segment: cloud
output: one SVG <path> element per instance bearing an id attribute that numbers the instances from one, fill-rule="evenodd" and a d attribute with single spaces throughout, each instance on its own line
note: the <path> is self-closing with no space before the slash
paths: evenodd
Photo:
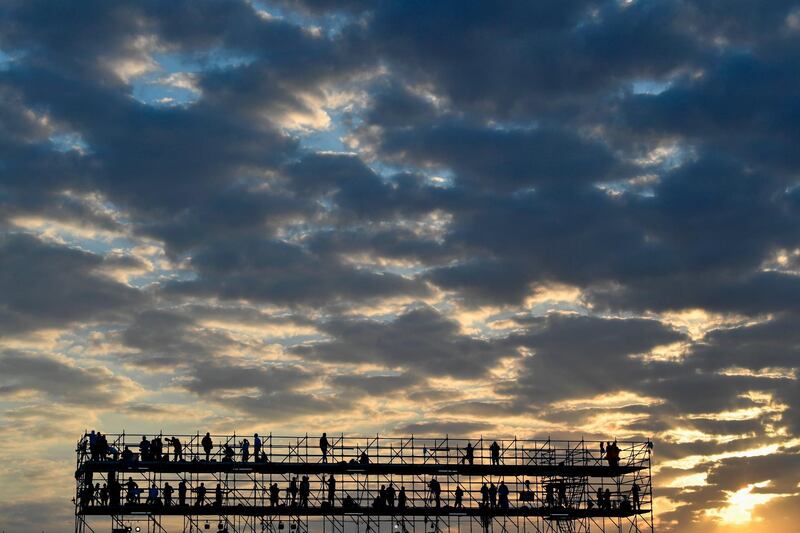
<path id="1" fill-rule="evenodd" d="M 98 274 L 98 270 L 104 266 L 104 257 L 92 253 L 44 242 L 26 234 L 9 234 L 0 239 L 0 331 L 7 334 L 38 329 L 64 326 L 79 321 L 102 319 L 107 320 L 117 316 L 124 316 L 146 301 L 146 297 L 139 291 Z"/>
<path id="2" fill-rule="evenodd" d="M 373 320 L 353 319 L 339 319 L 319 324 L 320 331 L 331 337 L 331 340 L 297 347 L 293 352 L 304 357 L 320 361 L 359 364 L 381 364 L 387 367 L 407 369 L 415 373 L 471 378 L 485 376 L 500 357 L 511 354 L 502 352 L 490 342 L 461 334 L 457 323 L 443 316 L 430 307 L 421 307 L 408 311 L 387 323 Z"/>
<path id="3" fill-rule="evenodd" d="M 0 380 L 0 395 L 12 400 L 18 395 L 33 393 L 44 397 L 52 402 L 100 408 L 116 405 L 125 397 L 129 395 L 137 389 L 129 380 L 116 376 L 104 366 L 80 367 L 62 358 L 49 357 L 6 350 L 0 356 L 0 369 L 2 373 Z"/>

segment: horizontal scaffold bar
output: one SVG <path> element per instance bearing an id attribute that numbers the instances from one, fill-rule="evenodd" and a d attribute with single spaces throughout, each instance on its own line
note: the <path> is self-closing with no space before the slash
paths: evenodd
<path id="1" fill-rule="evenodd" d="M 580 477 L 616 477 L 640 471 L 643 467 L 633 466 L 533 465 L 484 465 L 444 464 L 429 463 L 425 464 L 401 464 L 373 463 L 366 465 L 343 463 L 269 462 L 250 462 L 182 461 L 172 462 L 138 461 L 130 463 L 124 463 L 120 461 L 88 461 L 83 463 L 76 473 L 76 479 L 88 472 L 116 472 L 120 473 L 137 472 L 178 473 L 249 473 L 272 474 L 339 474 L 372 475 L 451 475 L 456 474 L 464 476 L 527 476 Z"/>
<path id="2" fill-rule="evenodd" d="M 156 515 L 173 516 L 267 516 L 283 517 L 306 516 L 413 516 L 421 517 L 432 516 L 510 517 L 523 516 L 550 518 L 556 520 L 571 520 L 583 518 L 625 517 L 650 514 L 650 509 L 633 510 L 577 509 L 537 507 L 500 508 L 483 509 L 479 508 L 431 507 L 414 507 L 383 509 L 367 507 L 336 507 L 258 506 L 229 505 L 217 506 L 212 505 L 194 506 L 171 506 L 139 504 L 128 504 L 120 507 L 98 506 L 89 507 L 80 511 L 81 515 L 108 516 Z"/>

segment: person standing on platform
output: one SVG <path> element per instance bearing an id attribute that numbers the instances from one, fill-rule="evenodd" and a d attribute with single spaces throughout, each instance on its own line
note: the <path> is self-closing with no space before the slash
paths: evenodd
<path id="1" fill-rule="evenodd" d="M 247 439 L 243 439 L 242 443 L 241 444 L 242 462 L 244 463 L 248 462 L 250 454 L 249 447 L 249 442 Z"/>
<path id="2" fill-rule="evenodd" d="M 496 508 L 497 506 L 497 498 L 498 490 L 494 483 L 492 482 L 489 487 L 489 491 L 490 503 L 491 508 Z"/>
<path id="3" fill-rule="evenodd" d="M 474 463 L 474 448 L 469 441 L 465 449 L 465 454 L 462 460 L 462 464 L 466 464 L 473 465 Z"/>
<path id="4" fill-rule="evenodd" d="M 336 480 L 333 474 L 332 474 L 327 481 L 327 501 L 329 506 L 333 507 L 335 503 Z"/>
<path id="5" fill-rule="evenodd" d="M 402 510 L 406 508 L 407 504 L 407 497 L 406 490 L 404 486 L 401 486 L 398 496 L 398 508 Z"/>
<path id="6" fill-rule="evenodd" d="M 482 496 L 482 505 L 484 508 L 488 508 L 490 504 L 489 493 L 489 489 L 486 483 L 484 482 L 481 487 L 480 491 Z"/>
<path id="7" fill-rule="evenodd" d="M 598 509 L 603 509 L 605 508 L 604 499 L 604 495 L 602 487 L 601 487 L 597 489 L 597 495 L 596 493 L 597 503 Z"/>
<path id="8" fill-rule="evenodd" d="M 441 488 L 440 484 L 434 476 L 429 483 L 430 499 L 431 500 L 435 501 L 435 507 L 440 509 L 441 505 Z"/>
<path id="9" fill-rule="evenodd" d="M 270 504 L 272 507 L 276 507 L 279 505 L 280 495 L 280 490 L 277 483 L 273 483 L 269 488 L 270 498 Z"/>
<path id="10" fill-rule="evenodd" d="M 109 495 L 109 490 L 106 484 L 104 483 L 101 488 L 100 491 L 99 495 L 100 499 L 100 504 L 104 507 L 108 505 Z"/>
<path id="11" fill-rule="evenodd" d="M 202 481 L 200 485 L 196 490 L 196 501 L 195 506 L 203 506 L 205 503 L 205 497 L 207 489 Z"/>
<path id="12" fill-rule="evenodd" d="M 386 502 L 389 508 L 394 508 L 395 504 L 395 496 L 396 496 L 394 487 L 393 482 L 390 482 L 386 490 Z"/>
<path id="13" fill-rule="evenodd" d="M 253 446 L 253 450 L 254 462 L 258 462 L 260 459 L 262 447 L 262 442 L 258 434 L 255 432 L 254 437 Z"/>
<path id="14" fill-rule="evenodd" d="M 223 497 L 221 483 L 217 483 L 215 490 L 215 499 L 214 506 L 217 507 L 221 507 L 223 502 L 222 503 Z"/>
<path id="15" fill-rule="evenodd" d="M 210 456 L 213 446 L 213 442 L 208 431 L 201 441 L 201 444 L 205 453 L 206 462 L 210 462 Z"/>
<path id="16" fill-rule="evenodd" d="M 321 451 L 322 457 L 322 462 L 327 464 L 327 457 L 329 446 L 329 442 L 325 431 L 319 439 L 319 446 Z"/>
<path id="17" fill-rule="evenodd" d="M 174 490 L 172 486 L 167 482 L 166 482 L 163 489 L 164 503 L 165 507 L 172 507 L 172 497 Z"/>
<path id="18" fill-rule="evenodd" d="M 142 440 L 140 442 L 139 447 L 140 461 L 150 461 L 150 442 L 146 436 L 142 436 Z"/>
<path id="19" fill-rule="evenodd" d="M 297 477 L 293 477 L 290 482 L 288 490 L 289 494 L 291 498 L 291 505 L 294 506 L 296 505 L 298 490 Z"/>
<path id="20" fill-rule="evenodd" d="M 151 505 L 155 505 L 158 497 L 158 489 L 154 481 L 148 491 L 148 495 L 147 499 L 145 503 Z"/>
<path id="21" fill-rule="evenodd" d="M 641 510 L 640 497 L 640 487 L 635 481 L 632 486 L 632 494 L 633 510 L 637 512 Z"/>
<path id="22" fill-rule="evenodd" d="M 182 445 L 180 441 L 177 437 L 166 438 L 168 444 L 170 444 L 173 448 L 173 461 L 176 462 L 183 459 Z"/>
<path id="23" fill-rule="evenodd" d="M 498 488 L 499 506 L 502 509 L 509 509 L 509 493 L 510 493 L 509 489 L 502 480 Z"/>
<path id="24" fill-rule="evenodd" d="M 308 476 L 303 476 L 300 485 L 300 503 L 301 507 L 307 508 L 309 505 L 310 488 L 310 484 Z"/>
<path id="25" fill-rule="evenodd" d="M 178 486 L 179 506 L 184 507 L 186 504 L 187 486 L 185 480 L 181 480 Z"/>
<path id="26" fill-rule="evenodd" d="M 495 440 L 490 447 L 491 457 L 491 464 L 494 466 L 500 466 L 500 446 Z"/>
<path id="27" fill-rule="evenodd" d="M 136 495 L 136 491 L 138 490 L 138 484 L 132 480 L 130 476 L 126 484 L 127 494 L 126 493 L 127 503 L 133 503 L 135 499 Z"/>
<path id="28" fill-rule="evenodd" d="M 463 489 L 459 486 L 458 485 L 454 493 L 455 499 L 454 507 L 457 508 L 463 508 L 463 497 L 464 493 Z"/>
<path id="29" fill-rule="evenodd" d="M 605 491 L 604 495 L 604 499 L 605 509 L 607 510 L 611 510 L 612 506 L 610 489 L 606 488 Z"/>

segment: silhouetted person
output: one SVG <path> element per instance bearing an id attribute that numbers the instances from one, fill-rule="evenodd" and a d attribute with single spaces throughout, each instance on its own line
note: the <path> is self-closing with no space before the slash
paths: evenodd
<path id="1" fill-rule="evenodd" d="M 100 494 L 100 484 L 98 481 L 93 488 L 90 483 L 89 487 L 92 487 L 91 496 L 89 504 L 92 505 L 99 504 Z"/>
<path id="2" fill-rule="evenodd" d="M 336 481 L 334 475 L 332 474 L 327 481 L 327 501 L 330 506 L 333 507 L 335 503 L 335 499 Z"/>
<path id="3" fill-rule="evenodd" d="M 98 449 L 98 455 L 100 460 L 102 461 L 106 460 L 107 455 L 109 446 L 108 443 L 107 438 L 105 435 L 98 432 L 97 436 L 96 445 Z"/>
<path id="4" fill-rule="evenodd" d="M 200 485 L 196 490 L 196 501 L 195 506 L 203 506 L 205 503 L 205 498 L 207 489 L 202 481 Z"/>
<path id="5" fill-rule="evenodd" d="M 98 450 L 96 445 L 97 441 L 97 433 L 93 429 L 88 436 L 88 441 L 90 456 L 92 461 L 98 460 L 99 455 Z"/>
<path id="6" fill-rule="evenodd" d="M 258 434 L 256 432 L 254 435 L 253 448 L 254 462 L 258 462 L 260 459 L 262 447 L 262 442 Z"/>
<path id="7" fill-rule="evenodd" d="M 146 504 L 155 505 L 158 497 L 158 489 L 154 481 L 148 491 L 148 496 L 146 500 Z"/>
<path id="8" fill-rule="evenodd" d="M 134 503 L 136 497 L 136 493 L 138 489 L 138 484 L 132 480 L 132 477 L 129 477 L 126 486 L 126 498 L 128 503 Z"/>
<path id="9" fill-rule="evenodd" d="M 398 508 L 401 509 L 405 509 L 407 505 L 407 497 L 406 490 L 404 486 L 401 486 L 400 490 L 398 494 Z"/>
<path id="10" fill-rule="evenodd" d="M 327 456 L 329 447 L 329 443 L 327 438 L 326 433 L 323 433 L 319 441 L 319 445 L 322 455 L 322 462 L 327 464 Z"/>
<path id="11" fill-rule="evenodd" d="M 393 482 L 390 482 L 386 490 L 386 503 L 389 508 L 394 508 L 395 504 L 395 498 L 396 494 Z"/>
<path id="12" fill-rule="evenodd" d="M 160 437 L 154 437 L 151 442 L 150 447 L 150 453 L 153 461 L 161 461 L 162 457 L 162 442 Z"/>
<path id="13" fill-rule="evenodd" d="M 601 461 L 606 457 L 606 453 L 604 443 L 603 441 L 600 441 L 599 448 L 600 446 L 600 455 Z"/>
<path id="14" fill-rule="evenodd" d="M 291 498 L 291 504 L 292 506 L 296 505 L 298 490 L 297 478 L 293 477 L 290 482 L 288 490 L 289 494 Z"/>
<path id="15" fill-rule="evenodd" d="M 122 488 L 119 482 L 113 477 L 109 482 L 109 489 L 110 503 L 111 507 L 116 508 L 120 507 L 121 503 L 121 492 Z"/>
<path id="16" fill-rule="evenodd" d="M 242 456 L 242 462 L 246 463 L 249 459 L 250 454 L 249 441 L 246 439 L 244 439 L 241 444 Z"/>
<path id="17" fill-rule="evenodd" d="M 173 461 L 176 462 L 183 459 L 182 443 L 180 441 L 177 437 L 167 438 L 167 442 L 173 447 Z"/>
<path id="18" fill-rule="evenodd" d="M 608 461 L 609 466 L 613 467 L 617 467 L 619 464 L 620 450 L 616 443 L 616 439 L 613 443 L 608 442 L 606 449 L 606 457 Z"/>
<path id="19" fill-rule="evenodd" d="M 308 476 L 303 476 L 300 485 L 299 489 L 300 495 L 300 505 L 303 507 L 309 507 L 310 485 Z"/>
<path id="20" fill-rule="evenodd" d="M 557 483 L 558 499 L 558 506 L 563 507 L 568 507 L 568 502 L 566 492 L 566 483 L 562 480 Z"/>
<path id="21" fill-rule="evenodd" d="M 379 494 L 375 501 L 374 507 L 382 509 L 386 507 L 387 501 L 386 486 L 382 484 L 379 490 Z"/>
<path id="22" fill-rule="evenodd" d="M 597 495 L 596 493 L 597 503 L 598 509 L 604 509 L 604 495 L 602 487 L 597 489 Z"/>
<path id="23" fill-rule="evenodd" d="M 462 460 L 462 464 L 466 463 L 471 465 L 474 464 L 474 448 L 469 441 L 465 449 L 465 454 Z"/>
<path id="24" fill-rule="evenodd" d="M 482 505 L 486 508 L 488 508 L 490 504 L 489 488 L 485 482 L 481 486 L 480 490 L 482 497 Z"/>
<path id="25" fill-rule="evenodd" d="M 362 465 L 368 465 L 370 461 L 366 451 L 362 451 L 362 452 L 359 459 L 359 463 Z"/>
<path id="26" fill-rule="evenodd" d="M 631 507 L 631 503 L 629 500 L 627 495 L 623 495 L 622 500 L 620 503 L 619 507 L 620 511 L 626 512 L 630 512 L 632 510 Z"/>
<path id="27" fill-rule="evenodd" d="M 277 483 L 273 483 L 269 488 L 270 498 L 270 504 L 272 507 L 276 507 L 279 505 L 280 495 L 280 490 Z"/>
<path id="28" fill-rule="evenodd" d="M 490 507 L 495 508 L 497 507 L 497 496 L 498 492 L 497 488 L 493 482 L 491 482 L 489 488 Z"/>
<path id="29" fill-rule="evenodd" d="M 454 493 L 455 499 L 454 507 L 457 508 L 463 508 L 463 497 L 464 493 L 463 489 L 459 486 L 458 485 Z"/>
<path id="30" fill-rule="evenodd" d="M 429 483 L 430 499 L 435 501 L 435 507 L 438 508 L 441 506 L 441 488 L 440 484 L 434 476 Z"/>
<path id="31" fill-rule="evenodd" d="M 509 489 L 502 480 L 498 488 L 499 507 L 502 509 L 509 509 L 509 493 L 510 493 Z"/>
<path id="32" fill-rule="evenodd" d="M 186 482 L 182 479 L 179 483 L 178 487 L 179 505 L 182 507 L 186 505 L 187 487 Z"/>
<path id="33" fill-rule="evenodd" d="M 230 445 L 226 444 L 225 443 L 223 455 L 224 456 L 222 461 L 225 462 L 233 462 L 234 460 L 235 453 L 233 449 Z"/>
<path id="34" fill-rule="evenodd" d="M 104 483 L 100 489 L 99 495 L 100 503 L 103 507 L 108 505 L 109 495 L 109 490 L 106 484 Z"/>
<path id="35" fill-rule="evenodd" d="M 126 445 L 121 455 L 122 462 L 128 466 L 132 465 L 134 460 L 134 455 L 130 448 Z"/>
<path id="36" fill-rule="evenodd" d="M 520 492 L 519 499 L 521 501 L 533 501 L 533 496 L 532 491 L 529 480 L 525 480 L 524 485 L 524 490 Z"/>
<path id="37" fill-rule="evenodd" d="M 551 508 L 555 506 L 554 487 L 552 483 L 547 483 L 545 486 L 545 490 L 546 494 L 545 499 L 546 505 Z"/>
<path id="38" fill-rule="evenodd" d="M 81 489 L 80 494 L 80 503 L 81 507 L 85 509 L 92 505 L 93 499 L 93 487 L 90 483 Z"/>
<path id="39" fill-rule="evenodd" d="M 496 441 L 490 446 L 491 458 L 491 465 L 500 465 L 500 447 Z"/>
<path id="40" fill-rule="evenodd" d="M 142 440 L 140 442 L 139 447 L 140 461 L 150 461 L 150 441 L 145 437 L 147 436 L 142 436 Z"/>
<path id="41" fill-rule="evenodd" d="M 206 462 L 210 462 L 210 456 L 213 446 L 213 442 L 208 431 L 201 441 L 201 444 L 205 453 L 205 458 Z"/>
<path id="42" fill-rule="evenodd" d="M 605 489 L 604 498 L 605 509 L 609 510 L 612 508 L 611 497 L 611 493 L 609 488 Z"/>
<path id="43" fill-rule="evenodd" d="M 163 489 L 164 503 L 165 507 L 169 507 L 172 506 L 172 496 L 175 489 L 167 482 L 166 482 Z"/>
<path id="44" fill-rule="evenodd" d="M 632 490 L 633 510 L 636 511 L 641 511 L 640 496 L 640 487 L 635 481 L 632 486 Z"/>
<path id="45" fill-rule="evenodd" d="M 219 482 L 216 486 L 215 491 L 215 500 L 214 505 L 217 507 L 221 507 L 223 498 L 222 492 L 222 488 L 220 483 Z"/>

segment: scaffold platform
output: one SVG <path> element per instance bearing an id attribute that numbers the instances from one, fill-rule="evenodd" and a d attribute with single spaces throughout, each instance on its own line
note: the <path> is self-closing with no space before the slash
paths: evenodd
<path id="1" fill-rule="evenodd" d="M 608 441 L 602 441 L 535 439 L 492 439 L 327 436 L 324 455 L 318 436 L 238 435 L 208 435 L 203 447 L 204 434 L 143 436 L 123 433 L 105 435 L 99 450 L 97 435 L 86 433 L 77 443 L 75 514 L 75 533 L 108 531 L 109 516 L 113 533 L 132 531 L 162 532 L 271 532 L 304 533 L 312 531 L 330 532 L 493 531 L 569 532 L 616 531 L 632 532 L 653 531 L 651 459 L 652 441 L 614 441 L 615 454 L 608 454 Z"/>

